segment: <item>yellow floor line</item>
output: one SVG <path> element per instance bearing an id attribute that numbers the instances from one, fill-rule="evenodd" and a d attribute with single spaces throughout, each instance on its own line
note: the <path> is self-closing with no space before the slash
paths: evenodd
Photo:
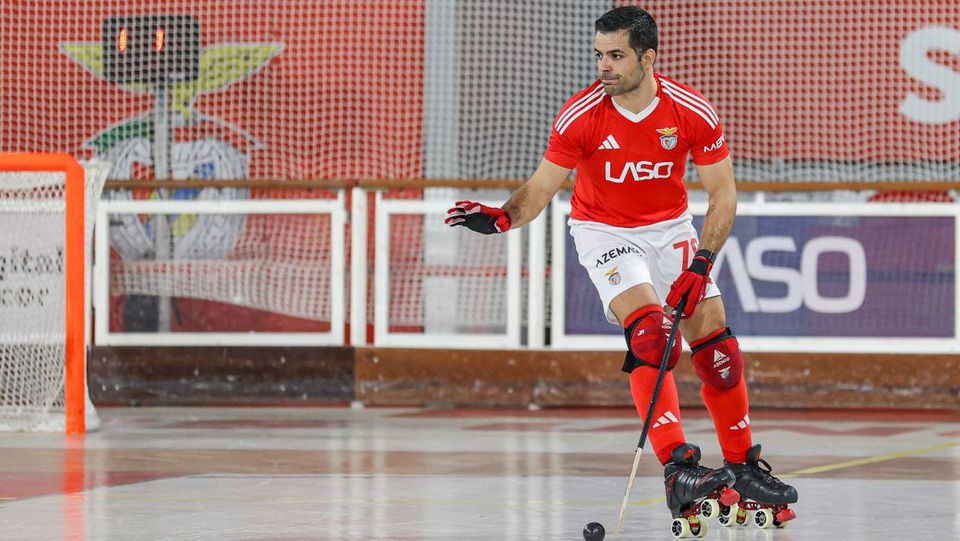
<path id="1" fill-rule="evenodd" d="M 930 453 L 954 447 L 960 446 L 960 442 L 949 442 L 935 446 L 879 455 L 865 458 L 816 467 L 802 469 L 785 474 L 780 478 L 789 478 L 835 470 L 891 460 L 910 456 Z"/>
<path id="2" fill-rule="evenodd" d="M 809 468 L 794 471 L 778 476 L 782 479 L 794 478 L 796 477 L 868 464 L 881 462 L 909 456 L 925 454 L 960 446 L 960 442 L 950 442 L 939 445 L 880 455 Z M 641 506 L 656 504 L 665 502 L 665 497 L 647 499 L 632 501 L 630 505 Z"/>
<path id="3" fill-rule="evenodd" d="M 665 502 L 666 499 L 664 495 L 660 497 L 647 499 L 634 501 L 630 502 L 631 505 L 643 506 L 648 505 L 656 504 Z"/>

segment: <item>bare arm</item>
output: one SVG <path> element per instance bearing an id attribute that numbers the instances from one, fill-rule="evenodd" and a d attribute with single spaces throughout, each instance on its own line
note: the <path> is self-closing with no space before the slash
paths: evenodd
<path id="1" fill-rule="evenodd" d="M 729 234 L 733 224 L 736 212 L 737 198 L 732 162 L 731 158 L 727 157 L 719 162 L 705 166 L 697 166 L 698 174 L 709 197 L 708 207 L 704 220 L 699 247 L 715 254 L 721 249 Z"/>
<path id="2" fill-rule="evenodd" d="M 569 176 L 572 170 L 555 164 L 543 158 L 537 169 L 523 185 L 514 191 L 509 199 L 502 207 L 509 215 L 511 228 L 517 228 L 530 222 L 543 210 Z"/>

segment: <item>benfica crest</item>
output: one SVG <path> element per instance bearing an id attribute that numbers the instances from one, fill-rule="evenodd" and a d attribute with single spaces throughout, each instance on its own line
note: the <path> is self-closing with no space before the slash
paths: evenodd
<path id="1" fill-rule="evenodd" d="M 665 128 L 657 129 L 656 131 L 661 134 L 660 141 L 664 149 L 671 150 L 676 147 L 678 136 L 675 134 L 679 128 L 673 127 L 671 128 Z"/>
<path id="2" fill-rule="evenodd" d="M 170 111 L 171 123 L 170 174 L 172 179 L 246 179 L 250 152 L 261 147 L 261 143 L 247 132 L 223 119 L 204 114 L 195 107 L 199 95 L 227 90 L 232 85 L 257 73 L 284 49 L 282 43 L 236 43 L 209 44 L 199 52 L 199 72 L 196 80 L 171 83 Z M 152 140 L 154 111 L 148 110 L 107 126 L 84 143 L 84 147 L 94 149 L 96 157 L 113 163 L 111 178 L 152 178 L 154 174 Z M 224 258 L 244 231 L 246 217 L 242 215 L 220 216 L 212 214 L 176 214 L 170 218 L 174 258 Z M 120 223 L 110 225 L 111 245 L 126 258 L 136 260 L 148 256 L 155 245 L 153 226 L 135 214 L 119 216 Z M 65 42 L 60 44 L 60 52 L 82 66 L 94 77 L 106 79 L 103 44 L 98 42 Z M 245 189 L 176 189 L 171 197 L 175 199 L 246 199 Z M 144 82 L 116 83 L 125 91 L 137 94 L 151 94 L 157 90 Z M 134 197 L 130 191 L 116 191 L 112 196 L 118 199 L 128 199 Z"/>
<path id="3" fill-rule="evenodd" d="M 610 284 L 616 286 L 621 282 L 621 276 L 618 270 L 618 267 L 614 267 L 614 268 L 608 271 L 605 275 L 607 277 Z"/>

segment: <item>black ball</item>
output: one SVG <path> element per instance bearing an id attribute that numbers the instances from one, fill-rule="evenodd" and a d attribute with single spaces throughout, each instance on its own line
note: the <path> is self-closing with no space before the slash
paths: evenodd
<path id="1" fill-rule="evenodd" d="M 605 536 L 605 530 L 602 524 L 595 522 L 589 522 L 583 529 L 583 536 L 586 541 L 602 541 Z"/>

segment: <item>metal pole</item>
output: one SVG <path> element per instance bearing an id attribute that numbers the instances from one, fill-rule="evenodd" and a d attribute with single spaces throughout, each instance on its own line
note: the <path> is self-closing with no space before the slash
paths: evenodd
<path id="1" fill-rule="evenodd" d="M 170 157 L 171 136 L 170 131 L 170 91 L 166 81 L 160 81 L 156 89 L 155 98 L 153 150 L 154 173 L 156 178 L 162 180 L 167 180 L 171 178 Z M 155 236 L 155 260 L 160 261 L 170 261 L 172 257 L 172 241 L 169 224 L 166 215 L 158 214 L 152 217 Z M 172 307 L 171 298 L 163 293 L 161 287 L 157 306 L 158 323 L 157 332 L 170 332 Z M 158 194 L 161 199 L 166 199 L 168 195 L 166 189 L 159 189 Z M 169 273 L 160 273 L 161 280 L 169 280 Z"/>

